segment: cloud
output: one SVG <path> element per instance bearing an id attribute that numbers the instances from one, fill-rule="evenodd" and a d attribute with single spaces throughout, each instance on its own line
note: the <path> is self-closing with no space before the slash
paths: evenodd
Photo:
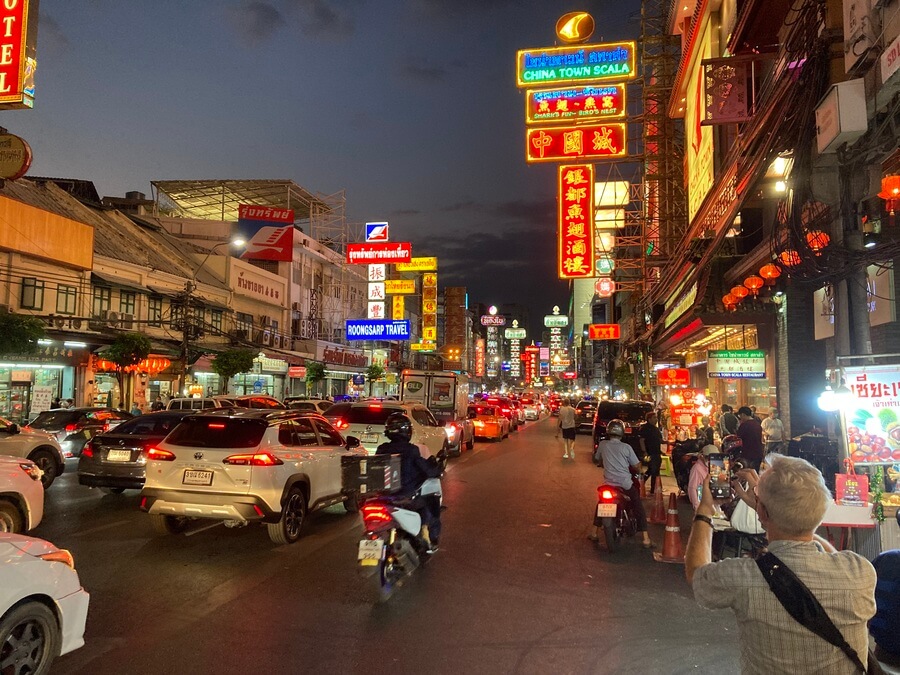
<path id="1" fill-rule="evenodd" d="M 297 15 L 300 28 L 305 35 L 318 36 L 345 37 L 353 34 L 355 27 L 355 21 L 348 10 L 338 6 L 339 3 L 326 0 L 289 0 L 293 10 Z"/>
<path id="2" fill-rule="evenodd" d="M 411 0 L 411 4 L 431 14 L 445 17 L 463 15 L 478 11 L 486 11 L 520 4 L 520 0 Z"/>
<path id="3" fill-rule="evenodd" d="M 400 65 L 400 73 L 408 79 L 426 83 L 437 83 L 444 82 L 448 76 L 448 71 L 440 66 L 429 66 L 410 59 Z"/>
<path id="4" fill-rule="evenodd" d="M 417 215 L 421 214 L 421 211 L 417 209 L 400 209 L 392 211 L 391 215 L 403 216 L 401 215 Z"/>
<path id="5" fill-rule="evenodd" d="M 43 56 L 55 57 L 61 55 L 67 51 L 69 46 L 69 41 L 59 24 L 53 17 L 41 11 L 39 18 L 40 49 Z"/>
<path id="6" fill-rule="evenodd" d="M 271 4 L 257 0 L 245 0 L 239 4 L 227 9 L 227 16 L 230 22 L 237 32 L 239 39 L 248 46 L 255 46 L 271 37 L 285 22 L 284 18 L 279 10 Z"/>
<path id="7" fill-rule="evenodd" d="M 498 218 L 508 222 L 521 223 L 536 227 L 543 227 L 556 222 L 557 203 L 555 199 L 550 199 L 527 200 L 523 199 L 492 204 L 472 201 L 463 201 L 447 205 L 439 208 L 440 212 L 449 213 L 465 211 L 490 217 L 494 219 Z"/>

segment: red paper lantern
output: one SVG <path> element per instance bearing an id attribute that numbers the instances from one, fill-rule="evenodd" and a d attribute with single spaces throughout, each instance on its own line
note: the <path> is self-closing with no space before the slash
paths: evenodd
<path id="1" fill-rule="evenodd" d="M 736 307 L 738 300 L 735 296 L 729 293 L 722 297 L 723 304 L 726 310 L 733 311 Z"/>
<path id="2" fill-rule="evenodd" d="M 780 262 L 786 267 L 791 268 L 800 264 L 801 260 L 800 254 L 795 250 L 789 249 L 780 253 L 779 258 Z"/>
<path id="3" fill-rule="evenodd" d="M 762 278 L 755 275 L 751 275 L 751 276 L 744 280 L 743 285 L 750 290 L 753 296 L 757 295 L 760 288 L 764 285 L 764 281 Z"/>
<path id="4" fill-rule="evenodd" d="M 748 289 L 743 286 L 738 285 L 734 287 L 730 290 L 730 294 L 736 298 L 738 302 L 742 301 L 749 293 Z"/>
<path id="5" fill-rule="evenodd" d="M 830 238 L 828 234 L 819 230 L 812 230 L 806 234 L 806 242 L 810 249 L 818 255 L 830 242 Z"/>
<path id="6" fill-rule="evenodd" d="M 770 263 L 763 266 L 759 271 L 760 275 L 765 281 L 766 285 L 774 285 L 777 278 L 782 274 L 778 266 Z"/>

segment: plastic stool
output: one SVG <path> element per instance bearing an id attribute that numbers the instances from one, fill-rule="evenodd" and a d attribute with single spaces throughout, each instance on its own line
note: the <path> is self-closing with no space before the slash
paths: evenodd
<path id="1" fill-rule="evenodd" d="M 661 476 L 672 477 L 673 473 L 671 459 L 668 455 L 663 454 L 661 458 L 660 474 Z"/>

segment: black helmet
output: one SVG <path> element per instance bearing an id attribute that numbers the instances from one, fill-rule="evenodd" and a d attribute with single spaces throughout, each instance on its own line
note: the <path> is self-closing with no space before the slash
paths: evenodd
<path id="1" fill-rule="evenodd" d="M 413 428 L 410 420 L 407 415 L 401 412 L 394 412 L 386 419 L 384 435 L 392 441 L 404 441 L 409 442 L 412 436 Z"/>
<path id="2" fill-rule="evenodd" d="M 625 425 L 623 421 L 619 419 L 612 419 L 607 423 L 606 432 L 609 437 L 617 437 L 621 439 L 625 437 Z"/>

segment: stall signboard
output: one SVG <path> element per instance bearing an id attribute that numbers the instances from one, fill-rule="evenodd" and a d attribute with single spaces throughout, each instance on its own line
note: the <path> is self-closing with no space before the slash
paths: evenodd
<path id="1" fill-rule="evenodd" d="M 582 87 L 541 90 L 527 90 L 526 95 L 526 124 L 547 124 L 621 118 L 625 115 L 625 85 L 620 83 L 605 85 L 586 85 Z"/>
<path id="2" fill-rule="evenodd" d="M 746 378 L 761 379 L 766 377 L 765 351 L 761 350 L 708 350 L 707 355 L 707 365 L 708 377 L 721 378 Z"/>
<path id="3" fill-rule="evenodd" d="M 588 336 L 590 340 L 618 340 L 621 336 L 621 327 L 617 324 L 590 324 L 588 327 L 589 334 Z"/>
<path id="4" fill-rule="evenodd" d="M 656 371 L 656 381 L 658 386 L 686 386 L 690 384 L 690 370 L 686 368 L 665 368 Z"/>
<path id="5" fill-rule="evenodd" d="M 849 401 L 842 407 L 842 421 L 849 458 L 856 464 L 889 464 L 900 463 L 900 365 L 848 367 L 843 369 L 844 380 L 851 393 Z"/>
<path id="6" fill-rule="evenodd" d="M 396 295 L 392 297 L 392 314 L 391 318 L 394 320 L 403 320 L 405 317 L 405 297 L 402 295 Z"/>
<path id="7" fill-rule="evenodd" d="M 289 261 L 293 259 L 294 226 L 294 209 L 277 208 L 247 204 L 239 204 L 237 230 L 241 237 L 246 240 L 245 248 L 240 257 L 244 259 L 278 261 Z"/>
<path id="8" fill-rule="evenodd" d="M 395 264 L 395 269 L 400 272 L 404 272 L 437 271 L 438 261 L 437 257 L 413 257 L 407 262 L 403 262 Z"/>
<path id="9" fill-rule="evenodd" d="M 517 51 L 517 83 L 518 87 L 541 86 L 551 86 L 563 84 L 588 83 L 602 81 L 631 79 L 636 76 L 635 63 L 636 48 L 634 42 L 621 42 L 551 48 L 542 48 L 521 50 Z"/>
<path id="10" fill-rule="evenodd" d="M 307 370 L 305 366 L 289 366 L 288 371 L 288 377 L 296 379 L 302 379 L 306 378 Z"/>
<path id="11" fill-rule="evenodd" d="M 346 250 L 346 262 L 352 264 L 364 264 L 383 263 L 387 264 L 404 263 L 411 261 L 411 244 L 407 242 L 383 242 L 379 243 L 348 243 Z"/>
<path id="12" fill-rule="evenodd" d="M 415 280 L 411 279 L 393 279 L 385 281 L 385 293 L 389 295 L 410 294 L 416 293 Z"/>
<path id="13" fill-rule="evenodd" d="M 624 123 L 607 123 L 575 126 L 569 125 L 554 127 L 534 127 L 526 129 L 526 159 L 527 163 L 546 162 L 563 162 L 577 160 L 597 160 L 621 158 L 627 155 L 626 138 L 626 128 Z"/>
<path id="14" fill-rule="evenodd" d="M 522 340 L 526 338 L 526 329 L 515 327 L 510 328 L 506 328 L 504 332 L 504 337 L 508 340 Z"/>
<path id="15" fill-rule="evenodd" d="M 835 502 L 840 505 L 847 506 L 868 506 L 869 500 L 869 477 L 865 474 L 845 474 L 839 473 L 835 475 Z"/>
<path id="16" fill-rule="evenodd" d="M 594 165 L 564 165 L 559 167 L 558 261 L 558 276 L 562 279 L 592 277 L 594 273 L 593 191 L 594 185 Z"/>
<path id="17" fill-rule="evenodd" d="M 501 327 L 506 325 L 506 317 L 501 315 L 482 315 L 480 318 L 481 326 L 494 326 Z"/>
<path id="18" fill-rule="evenodd" d="M 347 340 L 410 340 L 410 322 L 406 320 L 394 320 L 356 319 L 354 320 L 346 320 L 345 333 Z"/>
<path id="19" fill-rule="evenodd" d="M 36 49 L 38 21 L 38 0 L 5 0 L 0 6 L 0 23 L 3 27 L 0 43 L 0 99 L 0 109 L 26 109 L 33 108 L 35 91 Z"/>
<path id="20" fill-rule="evenodd" d="M 548 328 L 557 327 L 568 327 L 568 317 L 564 315 L 557 315 L 544 315 L 544 326 Z"/>

